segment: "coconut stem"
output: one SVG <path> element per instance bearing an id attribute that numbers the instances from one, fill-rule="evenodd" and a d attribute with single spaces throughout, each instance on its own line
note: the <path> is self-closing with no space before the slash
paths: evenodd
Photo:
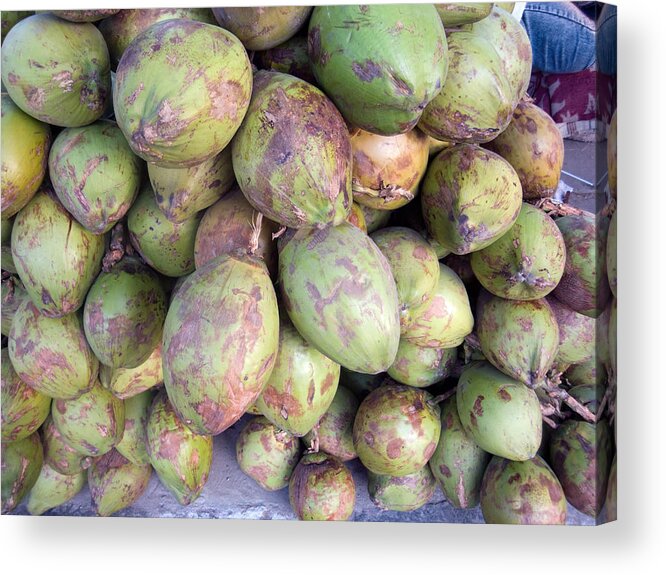
<path id="1" fill-rule="evenodd" d="M 600 420 L 602 416 L 608 402 L 609 398 L 609 393 L 610 389 L 611 388 L 607 387 L 604 393 L 602 400 L 599 405 L 597 411 L 596 417 L 598 422 Z"/>
<path id="2" fill-rule="evenodd" d="M 541 403 L 542 420 L 553 429 L 557 429 L 558 425 L 548 416 L 554 414 L 555 410 L 551 406 L 547 407 L 542 404 Z M 552 412 L 549 410 L 552 409 Z"/>
<path id="3" fill-rule="evenodd" d="M 542 198 L 535 203 L 534 206 L 542 210 L 552 217 L 575 215 L 583 215 L 587 213 L 585 211 L 566 204 L 557 204 L 550 198 Z"/>
<path id="4" fill-rule="evenodd" d="M 286 232 L 287 228 L 286 226 L 281 226 L 279 230 L 271 235 L 273 241 L 274 240 L 275 240 L 282 236 L 285 232 Z"/>
<path id="5" fill-rule="evenodd" d="M 310 445 L 308 449 L 308 453 L 315 453 L 319 451 L 320 444 L 319 443 L 319 425 L 318 423 L 311 429 L 312 435 Z"/>
<path id="6" fill-rule="evenodd" d="M 572 397 L 566 390 L 559 388 L 548 391 L 549 396 L 562 401 L 568 405 L 571 409 L 590 423 L 596 423 L 597 419 L 595 415 L 585 406 Z"/>
<path id="7" fill-rule="evenodd" d="M 436 405 L 445 401 L 457 393 L 457 386 L 456 386 L 444 393 L 434 397 L 429 403 Z"/>
<path id="8" fill-rule="evenodd" d="M 263 216 L 261 212 L 256 211 L 251 225 L 252 229 L 252 234 L 249 243 L 248 252 L 252 255 L 254 255 L 259 245 L 259 238 L 261 231 Z"/>
<path id="9" fill-rule="evenodd" d="M 117 263 L 121 261 L 125 254 L 125 249 L 126 243 L 124 226 L 122 222 L 118 222 L 113 228 L 111 234 L 111 239 L 108 250 L 103 259 L 103 263 L 102 267 L 104 272 L 109 272 Z"/>
<path id="10" fill-rule="evenodd" d="M 367 196 L 373 198 L 378 198 L 382 200 L 386 203 L 392 202 L 396 200 L 403 199 L 410 201 L 414 198 L 414 194 L 408 190 L 394 184 L 385 184 L 382 180 L 379 189 L 375 189 L 366 187 L 357 182 L 352 182 L 352 190 L 353 194 Z"/>
<path id="11" fill-rule="evenodd" d="M 464 341 L 472 350 L 476 350 L 481 351 L 481 346 L 480 341 L 476 333 L 473 332 L 465 337 Z"/>

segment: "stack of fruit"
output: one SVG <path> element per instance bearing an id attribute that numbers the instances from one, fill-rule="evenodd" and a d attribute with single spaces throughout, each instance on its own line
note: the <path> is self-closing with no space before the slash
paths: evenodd
<path id="1" fill-rule="evenodd" d="M 369 493 L 377 507 L 408 512 L 426 504 L 439 485 L 451 505 L 465 509 L 480 504 L 486 521 L 504 523 L 564 523 L 568 502 L 596 518 L 604 502 L 612 458 L 615 375 L 615 219 L 552 204 L 565 149 L 553 121 L 524 97 L 531 71 L 531 48 L 524 30 L 500 4 L 477 4 L 63 11 L 52 13 L 2 13 L 2 512 L 11 512 L 26 496 L 28 512 L 39 515 L 73 498 L 87 482 L 96 514 L 107 516 L 131 505 L 144 493 L 153 471 L 183 506 L 198 498 L 211 472 L 214 438 L 244 418 L 236 448 L 239 468 L 266 490 L 287 489 L 295 515 L 302 519 L 348 519 L 354 512 L 357 486 L 346 462 L 357 457 L 367 470 Z"/>

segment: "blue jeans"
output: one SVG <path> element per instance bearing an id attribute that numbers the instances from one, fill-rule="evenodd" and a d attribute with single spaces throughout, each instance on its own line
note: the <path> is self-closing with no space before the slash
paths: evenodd
<path id="1" fill-rule="evenodd" d="M 596 60 L 595 22 L 589 18 L 571 2 L 528 2 L 524 11 L 521 22 L 531 40 L 533 56 L 533 69 L 546 73 L 566 73 L 579 72 L 592 66 Z"/>
<path id="2" fill-rule="evenodd" d="M 617 7 L 608 4 L 603 7 L 597 23 L 597 62 L 599 71 L 605 74 L 614 76 L 617 75 Z"/>

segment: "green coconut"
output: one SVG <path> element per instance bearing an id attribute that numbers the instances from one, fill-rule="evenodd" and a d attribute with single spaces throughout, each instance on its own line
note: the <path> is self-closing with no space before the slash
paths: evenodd
<path id="1" fill-rule="evenodd" d="M 46 173 L 49 149 L 51 142 L 51 131 L 49 126 L 39 121 L 22 111 L 10 98 L 6 93 L 2 93 L 1 100 L 2 132 L 1 159 L 1 196 L 3 227 L 5 220 L 12 217 L 30 201 L 41 185 Z"/>
<path id="2" fill-rule="evenodd" d="M 519 215 L 512 227 L 502 236 L 489 246 L 471 255 L 472 270 L 485 289 L 499 297 L 515 300 L 532 300 L 544 297 L 555 289 L 563 276 L 567 251 L 563 237 L 557 226 L 545 212 L 524 202 Z"/>
<path id="3" fill-rule="evenodd" d="M 256 399 L 269 380 L 278 354 L 279 320 L 276 295 L 266 267 L 261 260 L 248 255 L 237 256 L 223 254 L 199 268 L 186 279 L 172 300 L 164 326 L 162 354 L 165 386 L 176 413 L 196 433 L 217 435 L 237 421 Z"/>
<path id="4" fill-rule="evenodd" d="M 606 373 L 603 364 L 599 359 L 598 355 L 595 351 L 595 355 L 591 359 L 579 364 L 571 365 L 564 373 L 566 379 L 574 386 L 583 385 L 604 385 L 606 380 Z"/>
<path id="5" fill-rule="evenodd" d="M 554 363 L 567 365 L 583 363 L 594 357 L 596 344 L 596 322 L 593 318 L 577 313 L 551 295 L 545 298 L 556 318 L 559 328 L 560 343 Z"/>
<path id="6" fill-rule="evenodd" d="M 354 372 L 341 367 L 340 385 L 345 387 L 352 392 L 357 399 L 362 400 L 372 391 L 382 385 L 386 377 L 386 373 L 369 374 Z"/>
<path id="7" fill-rule="evenodd" d="M 334 398 L 339 383 L 340 366 L 324 355 L 306 341 L 288 321 L 283 320 L 280 326 L 279 347 L 274 367 L 270 376 L 255 404 L 266 418 L 278 427 L 297 437 L 301 437 L 311 430 L 328 409 Z"/>
<path id="8" fill-rule="evenodd" d="M 447 499 L 456 508 L 472 508 L 478 505 L 483 474 L 491 456 L 476 444 L 472 436 L 465 431 L 458 414 L 456 397 L 451 397 L 441 405 L 441 431 L 438 445 L 429 462 L 429 467 Z"/>
<path id="9" fill-rule="evenodd" d="M 261 412 L 258 408 L 255 403 L 253 403 L 246 409 L 245 413 L 250 415 L 254 415 L 261 416 Z"/>
<path id="10" fill-rule="evenodd" d="M 143 363 L 134 368 L 114 368 L 101 364 L 99 371 L 99 378 L 102 385 L 108 389 L 117 397 L 121 399 L 127 399 L 136 396 L 149 389 L 161 385 L 163 381 L 162 360 L 162 346 L 160 341 L 151 354 Z"/>
<path id="11" fill-rule="evenodd" d="M 3 248 L 9 245 L 11 238 L 11 231 L 13 227 L 14 219 L 4 217 L 0 220 L 1 224 L 0 230 L 1 232 L 1 244 Z"/>
<path id="12" fill-rule="evenodd" d="M 408 132 L 416 125 L 425 107 L 436 95 L 444 84 L 447 74 L 449 56 L 444 28 L 434 6 L 401 4 L 385 5 L 316 6 L 309 21 L 308 51 L 317 82 L 331 98 L 348 122 L 367 131 L 387 136 Z"/>
<path id="13" fill-rule="evenodd" d="M 520 100 L 526 93 L 530 80 L 532 68 L 532 48 L 529 36 L 519 20 L 511 15 L 514 6 L 502 6 L 497 2 L 489 15 L 470 26 L 472 31 L 490 42 L 496 49 L 501 59 L 505 76 L 513 89 L 516 101 Z"/>
<path id="14" fill-rule="evenodd" d="M 299 520 L 327 521 L 336 520 L 347 520 L 353 512 L 356 498 L 355 484 L 352 474 L 346 466 L 336 458 L 324 453 L 308 453 L 300 460 L 293 473 L 289 482 L 289 497 L 291 506 Z"/>
<path id="15" fill-rule="evenodd" d="M 575 508 L 588 515 L 596 517 L 600 512 L 605 500 L 611 463 L 612 449 L 609 426 L 603 419 L 594 424 L 584 421 L 567 420 L 561 423 L 553 433 L 550 442 L 550 459 L 553 470 L 560 481 L 567 499 Z"/>
<path id="16" fill-rule="evenodd" d="M 358 204 L 364 216 L 366 224 L 367 233 L 370 234 L 387 226 L 391 217 L 392 211 L 375 209 Z"/>
<path id="17" fill-rule="evenodd" d="M 606 517 L 606 522 L 617 521 L 617 456 L 615 455 L 612 462 L 609 477 L 605 501 Z"/>
<path id="18" fill-rule="evenodd" d="M 0 311 L 1 315 L 0 330 L 3 336 L 8 336 L 13 322 L 14 315 L 24 299 L 29 299 L 28 295 L 18 277 L 11 276 L 6 279 L 2 280 L 2 288 L 0 301 L 2 303 Z"/>
<path id="19" fill-rule="evenodd" d="M 617 374 L 617 304 L 617 300 L 613 297 L 610 307 L 610 314 L 608 320 L 608 372 L 609 378 L 612 384 L 616 384 Z"/>
<path id="20" fill-rule="evenodd" d="M 583 214 L 566 216 L 556 220 L 556 224 L 562 234 L 566 248 L 566 262 L 563 276 L 552 294 L 577 312 L 597 319 L 612 296 L 606 269 L 606 249 L 608 222 L 604 217 L 588 213 Z"/>
<path id="21" fill-rule="evenodd" d="M 167 218 L 175 224 L 182 223 L 192 218 L 196 214 L 212 205 L 232 188 L 235 179 L 231 158 L 231 147 L 227 146 L 217 155 L 197 165 L 187 168 L 171 168 L 161 167 L 155 164 L 148 164 L 148 173 L 158 207 Z"/>
<path id="22" fill-rule="evenodd" d="M 211 436 L 196 434 L 178 418 L 165 393 L 161 391 L 153 402 L 147 426 L 147 439 L 146 446 L 150 461 L 161 482 L 176 498 L 181 505 L 187 505 L 197 499 L 206 484 L 211 470 L 213 451 L 213 441 Z"/>
<path id="23" fill-rule="evenodd" d="M 266 216 L 282 225 L 294 228 L 338 225 L 348 217 L 351 207 L 351 147 L 349 135 L 344 120 L 331 101 L 317 88 L 295 77 L 275 72 L 259 71 L 255 75 L 251 102 L 246 116 L 232 143 L 233 167 L 240 187 L 250 204 Z"/>
<path id="24" fill-rule="evenodd" d="M 124 430 L 121 441 L 114 448 L 123 456 L 132 463 L 139 466 L 150 463 L 146 447 L 146 429 L 152 403 L 155 395 L 152 390 L 148 390 L 125 400 L 124 399 L 125 415 Z"/>
<path id="25" fill-rule="evenodd" d="M 42 427 L 42 432 L 44 456 L 44 462 L 60 474 L 71 476 L 80 474 L 86 470 L 92 463 L 93 457 L 81 454 L 67 443 L 62 435 L 57 429 L 50 414 Z"/>
<path id="26" fill-rule="evenodd" d="M 454 146 L 455 144 L 451 142 L 438 140 L 428 135 L 429 151 L 429 157 L 431 158 L 436 155 L 443 150 Z"/>
<path id="27" fill-rule="evenodd" d="M 524 461 L 534 457 L 541 443 L 542 433 L 542 424 L 540 402 L 535 392 L 519 382 L 502 373 L 486 362 L 473 362 L 461 375 L 458 383 L 456 397 L 458 415 L 464 429 L 483 450 L 489 453 L 515 461 Z"/>
<path id="28" fill-rule="evenodd" d="M 1 410 L 1 438 L 3 442 L 18 441 L 30 435 L 40 427 L 50 412 L 51 398 L 33 389 L 21 380 L 12 366 L 7 348 L 3 348 L 1 354 L 1 378 L 0 382 L 1 396 L 0 406 Z"/>
<path id="29" fill-rule="evenodd" d="M 120 11 L 119 9 L 92 9 L 88 10 L 54 10 L 52 13 L 63 19 L 73 22 L 81 23 L 82 22 L 95 22 L 107 17 L 112 16 Z"/>
<path id="30" fill-rule="evenodd" d="M 443 380 L 451 374 L 457 360 L 457 348 L 420 347 L 404 339 L 401 339 L 397 354 L 394 362 L 388 370 L 388 375 L 396 381 L 413 387 L 424 388 Z"/>
<path id="31" fill-rule="evenodd" d="M 30 16 L 34 15 L 35 11 L 10 11 L 2 10 L 0 15 L 1 29 L 1 40 L 4 42 L 5 37 L 12 28 L 20 21 Z"/>
<path id="32" fill-rule="evenodd" d="M 438 485 L 430 469 L 427 465 L 414 473 L 399 477 L 395 477 L 387 475 L 379 475 L 368 471 L 368 492 L 373 503 L 381 509 L 403 512 L 413 511 L 426 505 L 432 498 Z"/>
<path id="33" fill-rule="evenodd" d="M 564 142 L 559 130 L 552 117 L 536 105 L 530 102 L 522 101 L 515 108 L 510 125 L 487 146 L 496 152 L 511 164 L 520 179 L 524 199 L 533 200 L 553 196 L 559 183 L 564 159 Z"/>
<path id="34" fill-rule="evenodd" d="M 608 184 L 611 195 L 613 198 L 617 198 L 617 110 L 615 110 L 611 119 L 608 134 L 606 152 L 608 171 Z"/>
<path id="35" fill-rule="evenodd" d="M 354 446 L 360 460 L 369 471 L 381 475 L 402 476 L 414 473 L 426 465 L 434 452 L 440 437 L 440 409 L 433 401 L 433 397 L 426 391 L 398 384 L 387 384 L 373 391 L 361 402 L 354 422 L 353 431 Z"/>
<path id="36" fill-rule="evenodd" d="M 443 264 L 439 264 L 440 269 L 439 280 L 431 298 L 421 305 L 410 310 L 409 317 L 403 322 L 402 339 L 420 347 L 447 348 L 458 347 L 472 331 L 474 326 L 474 321 L 467 292 L 462 281 L 453 270 Z"/>
<path id="37" fill-rule="evenodd" d="M 485 18 L 490 14 L 493 7 L 493 3 L 484 2 L 482 3 L 459 3 L 434 4 L 445 28 L 451 28 L 473 23 Z"/>
<path id="38" fill-rule="evenodd" d="M 252 82 L 250 62 L 240 41 L 227 31 L 213 25 L 186 19 L 172 19 L 154 24 L 137 35 L 125 51 L 118 65 L 113 95 L 116 119 L 134 152 L 147 161 L 166 167 L 189 167 L 218 155 L 228 144 L 240 125 L 249 104 Z"/>
<path id="39" fill-rule="evenodd" d="M 153 352 L 161 336 L 167 306 L 166 297 L 156 274 L 135 258 L 126 257 L 108 271 L 100 274 L 90 289 L 86 299 L 83 316 L 83 320 L 86 337 L 100 363 L 115 368 L 119 367 L 134 368 L 144 363 Z"/>
<path id="40" fill-rule="evenodd" d="M 263 488 L 269 491 L 276 491 L 288 486 L 290 477 L 300 458 L 301 450 L 298 438 L 274 425 L 266 417 L 260 416 L 252 419 L 248 422 L 239 435 L 236 442 L 236 459 L 241 470 L 255 481 Z"/>
<path id="41" fill-rule="evenodd" d="M 2 81 L 12 99 L 24 112 L 43 122 L 57 126 L 72 127 L 84 126 L 100 118 L 105 111 L 111 91 L 109 56 L 104 38 L 92 23 L 72 23 L 50 14 L 37 14 L 21 21 L 10 30 L 2 45 Z"/>
<path id="42" fill-rule="evenodd" d="M 134 38 L 150 26 L 160 21 L 181 18 L 195 20 L 211 24 L 215 24 L 214 16 L 209 8 L 174 8 L 152 9 L 142 8 L 144 9 L 127 9 L 121 10 L 114 15 L 103 19 L 98 26 L 108 46 L 112 69 L 115 70 L 123 54 Z"/>
<path id="43" fill-rule="evenodd" d="M 416 128 L 408 132 L 391 136 L 378 135 L 356 128 L 351 131 L 351 140 L 353 161 L 352 178 L 352 189 L 355 202 L 376 209 L 393 210 L 409 203 L 419 193 L 419 185 L 426 171 L 429 151 L 428 137 Z"/>
<path id="44" fill-rule="evenodd" d="M 246 199 L 238 187 L 237 186 L 205 211 L 195 238 L 194 257 L 196 268 L 201 267 L 221 254 L 234 254 L 240 250 L 245 253 L 252 252 L 264 261 L 272 277 L 277 275 L 277 246 L 272 236 L 278 229 L 278 224 L 262 217 L 258 238 L 255 238 L 257 230 L 259 214 Z"/>
<path id="45" fill-rule="evenodd" d="M 108 452 L 121 441 L 124 430 L 125 409 L 123 401 L 115 397 L 97 382 L 91 390 L 74 399 L 57 399 L 53 402 L 51 413 L 54 425 L 65 441 L 80 454 L 90 456 L 98 456 Z"/>
<path id="46" fill-rule="evenodd" d="M 299 78 L 311 84 L 316 83 L 308 55 L 307 40 L 306 36 L 297 35 L 282 43 L 268 50 L 256 52 L 253 62 L 261 69 L 288 74 Z"/>
<path id="47" fill-rule="evenodd" d="M 171 277 L 180 277 L 188 274 L 195 270 L 194 252 L 195 238 L 202 216 L 196 213 L 190 218 L 179 223 L 175 223 L 167 218 L 157 204 L 153 191 L 149 185 L 144 185 L 138 197 L 128 212 L 127 226 L 132 244 L 150 266 L 161 274 Z"/>
<path id="48" fill-rule="evenodd" d="M 508 126 L 517 101 L 503 67 L 502 59 L 491 42 L 482 36 L 469 31 L 457 31 L 448 34 L 449 70 L 443 87 L 426 107 L 417 126 L 425 133 L 437 139 L 454 142 L 483 143 L 492 140 Z"/>
<path id="49" fill-rule="evenodd" d="M 36 432 L 21 440 L 1 444 L 1 466 L 0 470 L 1 486 L 1 500 L 0 511 L 3 515 L 11 512 L 26 496 L 38 479 L 43 462 L 43 450 L 39 435 Z"/>
<path id="50" fill-rule="evenodd" d="M 367 225 L 365 221 L 365 217 L 360 205 L 353 201 L 351 211 L 346 221 L 350 223 L 365 233 L 368 233 L 367 229 Z"/>
<path id="51" fill-rule="evenodd" d="M 386 371 L 395 359 L 400 337 L 400 318 L 398 294 L 389 263 L 374 242 L 356 227 L 346 222 L 338 226 L 321 229 L 298 230 L 283 248 L 279 257 L 279 283 L 286 311 L 295 327 L 306 340 L 335 362 L 352 371 L 374 374 Z"/>
<path id="52" fill-rule="evenodd" d="M 426 240 L 414 230 L 403 227 L 387 227 L 373 233 L 370 237 L 386 258 L 390 266 L 397 287 L 401 313 L 401 320 L 406 320 L 409 316 L 410 310 L 424 304 L 430 299 L 438 284 L 440 268 L 437 256 L 434 250 Z"/>
<path id="53" fill-rule="evenodd" d="M 477 333 L 483 354 L 494 366 L 514 379 L 522 382 L 532 388 L 543 382 L 560 349 L 560 335 L 557 317 L 546 300 L 518 301 L 499 298 L 485 292 L 478 298 L 477 309 Z"/>
<path id="54" fill-rule="evenodd" d="M 20 379 L 35 390 L 49 397 L 65 399 L 72 399 L 90 390 L 96 381 L 99 363 L 87 342 L 84 331 L 80 314 L 72 314 L 59 318 L 50 318 L 39 313 L 38 309 L 26 298 L 16 311 L 8 338 L 8 352 L 12 365 Z"/>
<path id="55" fill-rule="evenodd" d="M 427 232 L 421 208 L 421 201 L 415 201 L 409 203 L 401 208 L 390 212 L 391 216 L 390 221 L 391 226 L 406 227 L 416 232 L 430 244 L 439 259 L 445 257 L 449 252 L 444 248 Z"/>
<path id="56" fill-rule="evenodd" d="M 87 293 L 100 270 L 104 251 L 104 236 L 93 234 L 80 225 L 62 205 L 50 189 L 42 188 L 16 217 L 12 231 L 11 246 L 13 260 L 20 278 L 33 303 L 44 316 L 61 317 L 76 311 L 82 306 Z M 47 267 L 43 262 L 50 262 Z"/>
<path id="57" fill-rule="evenodd" d="M 565 523 L 567 514 L 566 501 L 562 487 L 552 470 L 542 458 L 538 456 L 530 460 L 517 462 L 498 457 L 494 457 L 489 464 L 483 478 L 480 502 L 485 523 L 499 524 L 548 525 Z"/>
<path id="58" fill-rule="evenodd" d="M 143 162 L 133 154 L 122 133 L 115 123 L 108 120 L 102 120 L 85 127 L 64 129 L 54 140 L 49 156 L 49 171 L 51 183 L 56 194 L 64 206 L 84 228 L 95 234 L 104 234 L 123 218 L 135 199 L 140 187 L 143 171 Z"/>
<path id="59" fill-rule="evenodd" d="M 42 514 L 69 501 L 78 494 L 86 483 L 86 474 L 82 471 L 74 475 L 65 475 L 52 468 L 48 463 L 44 462 L 37 480 L 30 491 L 27 500 L 27 510 L 30 515 L 37 516 Z"/>
<path id="60" fill-rule="evenodd" d="M 352 433 L 354 420 L 360 403 L 353 392 L 342 386 L 338 386 L 335 396 L 331 404 L 314 429 L 304 436 L 303 440 L 306 445 L 318 444 L 319 450 L 334 456 L 343 461 L 349 461 L 357 457 L 353 442 L 353 437 Z"/>
<path id="61" fill-rule="evenodd" d="M 522 205 L 522 189 L 517 174 L 510 164 L 498 155 L 475 145 L 461 144 L 443 151 L 431 161 L 423 183 L 421 201 L 425 223 L 428 233 L 440 244 L 449 251 L 461 255 L 483 249 L 505 234 L 518 218 Z"/>
<path id="62" fill-rule="evenodd" d="M 106 517 L 130 506 L 138 500 L 147 488 L 153 470 L 149 463 L 138 465 L 129 461 L 116 450 L 113 449 L 95 460 L 88 470 L 88 484 L 92 500 L 93 511 L 98 516 Z"/>
<path id="63" fill-rule="evenodd" d="M 234 34 L 243 44 L 248 51 L 269 49 L 278 45 L 292 37 L 307 20 L 312 10 L 312 6 L 268 6 L 264 7 L 223 7 L 211 9 L 219 25 Z"/>
<path id="64" fill-rule="evenodd" d="M 606 253 L 606 264 L 609 286 L 614 297 L 617 298 L 617 212 L 615 212 L 611 218 L 607 236 Z"/>
<path id="65" fill-rule="evenodd" d="M 467 288 L 468 290 L 476 292 L 480 286 L 475 276 L 471 267 L 471 254 L 462 255 L 450 254 L 444 258 L 444 264 L 451 268 L 461 279 Z"/>

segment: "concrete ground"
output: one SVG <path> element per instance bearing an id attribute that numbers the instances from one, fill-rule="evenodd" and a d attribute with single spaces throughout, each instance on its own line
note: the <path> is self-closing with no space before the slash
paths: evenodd
<path id="1" fill-rule="evenodd" d="M 146 492 L 134 505 L 121 511 L 116 515 L 126 517 L 172 517 L 250 519 L 296 519 L 290 506 L 287 488 L 277 492 L 267 492 L 240 471 L 235 459 L 235 444 L 237 436 L 247 420 L 247 416 L 214 440 L 213 465 L 208 482 L 199 498 L 187 507 L 181 506 L 162 485 L 154 472 Z M 395 512 L 379 510 L 368 497 L 366 471 L 357 459 L 347 464 L 352 471 L 356 486 L 356 506 L 350 520 L 374 522 L 477 523 L 483 523 L 483 518 L 479 507 L 467 510 L 454 509 L 445 499 L 439 487 L 430 502 L 420 509 L 412 512 Z M 588 182 L 599 182 L 605 171 L 605 141 L 599 144 L 576 142 L 566 140 L 564 171 Z M 574 188 L 568 202 L 577 207 L 595 212 L 601 209 L 605 201 L 602 182 L 600 189 L 563 174 L 563 181 Z M 47 515 L 92 516 L 90 494 L 86 486 L 73 500 L 48 512 Z M 567 525 L 594 525 L 594 519 L 579 512 L 569 505 Z M 27 514 L 25 501 L 13 513 Z M 600 162 L 595 166 L 595 153 Z"/>
<path id="2" fill-rule="evenodd" d="M 604 191 L 607 179 L 606 140 L 598 143 L 592 142 L 579 142 L 565 139 L 565 153 L 562 177 L 562 181 L 573 188 L 568 202 L 575 207 L 595 213 L 601 210 L 606 202 Z"/>
<path id="3" fill-rule="evenodd" d="M 188 506 L 181 506 L 176 500 L 162 485 L 154 472 L 147 489 L 135 504 L 115 514 L 124 517 L 168 517 L 246 519 L 274 519 L 295 520 L 296 516 L 291 509 L 287 488 L 274 492 L 266 491 L 239 470 L 235 456 L 235 445 L 237 436 L 250 415 L 245 417 L 214 440 L 213 464 L 209 479 L 199 498 Z M 374 505 L 368 496 L 366 471 L 357 459 L 347 464 L 353 474 L 356 486 L 356 502 L 351 521 L 384 522 L 467 523 L 484 523 L 479 507 L 467 510 L 456 509 L 446 502 L 439 487 L 430 502 L 420 509 L 412 512 L 400 512 L 384 511 Z M 52 515 L 93 516 L 90 495 L 87 485 L 73 500 L 46 513 Z M 594 525 L 594 520 L 569 506 L 567 523 L 573 525 Z M 15 510 L 14 514 L 27 514 L 25 501 Z"/>

